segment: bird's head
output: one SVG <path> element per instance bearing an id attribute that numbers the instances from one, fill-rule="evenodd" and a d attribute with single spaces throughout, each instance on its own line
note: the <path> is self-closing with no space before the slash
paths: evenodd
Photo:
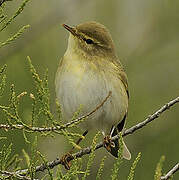
<path id="1" fill-rule="evenodd" d="M 62 26 L 70 32 L 70 35 L 68 45 L 68 50 L 73 51 L 77 53 L 81 53 L 88 57 L 91 56 L 113 56 L 115 55 L 114 46 L 111 35 L 110 34 L 106 27 L 99 23 L 93 21 L 89 22 L 86 22 L 78 25 L 74 27 L 71 27 L 65 24 Z"/>

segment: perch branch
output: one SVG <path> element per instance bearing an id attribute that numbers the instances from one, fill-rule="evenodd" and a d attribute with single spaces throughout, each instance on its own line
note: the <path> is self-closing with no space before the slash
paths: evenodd
<path id="1" fill-rule="evenodd" d="M 179 163 L 177 163 L 166 175 L 161 177 L 160 179 L 163 180 L 168 180 L 175 172 L 179 171 Z"/>
<path id="2" fill-rule="evenodd" d="M 16 172 L 2 171 L 0 169 L 0 175 L 1 173 L 3 178 L 4 177 L 6 179 L 10 179 L 14 177 L 14 178 L 26 180 L 31 180 L 31 178 L 21 175 L 17 174 Z M 32 179 L 35 180 L 39 180 L 37 179 Z"/>
<path id="3" fill-rule="evenodd" d="M 9 129 L 14 130 L 14 129 L 21 130 L 25 130 L 23 129 L 35 132 L 46 132 L 53 131 L 53 132 L 62 130 L 69 127 L 70 126 L 77 123 L 86 118 L 87 118 L 93 114 L 104 105 L 104 104 L 108 99 L 111 96 L 112 92 L 110 91 L 104 100 L 99 104 L 90 112 L 76 119 L 65 124 L 60 126 L 48 127 L 31 127 L 26 125 L 26 126 L 22 124 L 0 124 L 0 129 L 4 129 L 7 130 Z M 4 106 L 0 106 L 1 110 L 2 109 L 6 108 Z"/>
<path id="4" fill-rule="evenodd" d="M 124 131 L 122 135 L 123 137 L 128 135 L 131 134 L 132 134 L 136 131 L 140 129 L 155 119 L 157 119 L 161 114 L 174 105 L 179 102 L 179 97 L 177 97 L 163 106 L 153 114 L 149 116 L 148 117 L 148 118 L 134 126 Z M 51 168 L 51 169 L 60 164 L 62 164 L 61 160 L 58 157 L 57 159 L 52 161 L 46 164 L 48 165 L 46 167 L 46 165 L 43 164 L 36 167 L 36 172 L 43 171 L 47 169 L 47 167 Z M 67 160 L 70 161 L 76 158 L 79 158 L 83 156 L 91 153 L 91 147 L 86 147 L 76 153 L 72 154 L 72 156 L 69 156 Z M 28 172 L 28 169 L 23 169 L 25 170 L 20 170 L 15 173 L 21 174 L 21 173 L 23 174 Z M 101 142 L 97 144 L 95 150 L 99 149 L 99 148 L 103 147 L 103 142 Z M 112 140 L 118 139 L 119 137 L 119 135 L 117 135 L 113 137 Z"/>

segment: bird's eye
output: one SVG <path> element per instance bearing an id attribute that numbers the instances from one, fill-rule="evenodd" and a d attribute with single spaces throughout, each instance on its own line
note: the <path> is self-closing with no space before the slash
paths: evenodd
<path id="1" fill-rule="evenodd" d="M 93 40 L 89 39 L 85 39 L 86 43 L 89 44 L 93 44 L 94 43 Z"/>

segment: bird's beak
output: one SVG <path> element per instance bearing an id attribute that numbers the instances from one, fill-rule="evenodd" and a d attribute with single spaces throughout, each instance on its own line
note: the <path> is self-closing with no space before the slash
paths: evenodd
<path id="1" fill-rule="evenodd" d="M 75 28 L 69 26 L 65 24 L 62 24 L 62 26 L 66 29 L 72 34 L 75 36 L 77 36 Z"/>

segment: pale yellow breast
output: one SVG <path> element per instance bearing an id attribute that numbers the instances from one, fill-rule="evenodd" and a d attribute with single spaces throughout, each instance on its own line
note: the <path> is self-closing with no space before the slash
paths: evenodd
<path id="1" fill-rule="evenodd" d="M 79 59 L 78 55 L 73 55 L 66 53 L 62 63 L 58 70 L 56 77 L 56 94 L 59 101 L 62 106 L 63 112 L 65 119 L 69 120 L 81 105 L 82 105 L 83 114 L 88 112 L 94 109 L 97 105 L 101 103 L 110 91 L 112 91 L 112 95 L 109 100 L 105 103 L 103 107 L 99 110 L 91 117 L 83 123 L 86 128 L 94 128 L 105 131 L 109 131 L 112 125 L 117 125 L 121 120 L 127 111 L 128 105 L 128 100 L 125 88 L 115 71 L 112 71 L 113 65 L 105 63 L 104 65 L 97 63 L 90 63 L 83 59 Z"/>

